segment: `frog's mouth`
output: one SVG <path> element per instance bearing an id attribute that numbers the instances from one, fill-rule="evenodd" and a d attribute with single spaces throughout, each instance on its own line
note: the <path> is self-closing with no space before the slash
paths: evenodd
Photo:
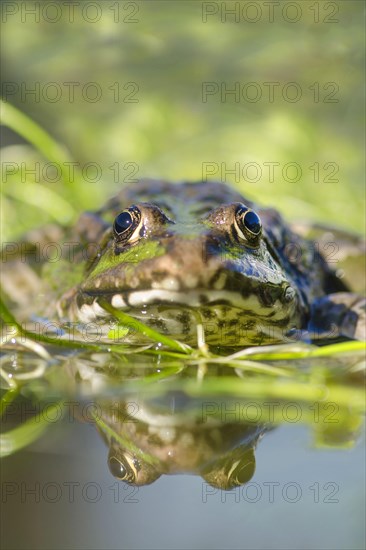
<path id="1" fill-rule="evenodd" d="M 113 292 L 79 291 L 76 302 L 76 316 L 83 323 L 96 323 L 107 324 L 114 317 L 102 307 L 103 301 L 107 301 L 114 308 L 125 312 L 132 317 L 160 331 L 183 341 L 193 341 L 197 335 L 197 325 L 202 324 L 207 341 L 225 341 L 226 345 L 246 342 L 267 343 L 267 335 L 271 335 L 271 341 L 283 341 L 283 335 L 291 328 L 299 325 L 300 321 L 294 306 L 285 305 L 278 299 L 270 305 L 265 305 L 255 293 L 244 295 L 239 292 L 227 290 L 204 290 L 194 289 L 183 291 L 152 288 L 144 290 L 133 290 Z"/>
<path id="2" fill-rule="evenodd" d="M 231 308 L 235 302 L 239 307 L 244 306 L 244 302 L 240 294 L 227 291 L 201 291 L 197 290 L 188 292 L 184 292 L 175 290 L 157 289 L 147 289 L 149 290 L 123 291 L 116 293 L 109 293 L 83 292 L 78 295 L 77 300 L 78 313 L 81 320 L 87 322 L 98 317 L 104 317 L 110 314 L 100 306 L 100 297 L 110 303 L 115 309 L 124 310 L 143 310 L 151 306 L 158 306 L 162 305 L 183 308 L 201 308 L 206 306 L 222 304 Z M 256 297 L 252 296 L 250 300 L 257 310 L 259 305 Z"/>

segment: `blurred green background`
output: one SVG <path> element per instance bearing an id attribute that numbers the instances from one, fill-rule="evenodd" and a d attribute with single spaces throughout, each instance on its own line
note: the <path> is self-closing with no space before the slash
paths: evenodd
<path id="1" fill-rule="evenodd" d="M 52 181 L 53 173 L 44 169 L 48 159 L 11 129 L 2 126 L 2 241 L 18 238 L 28 229 L 50 222 L 72 223 L 84 208 L 97 208 L 112 194 L 137 177 L 161 177 L 173 180 L 202 180 L 204 162 L 218 169 L 209 178 L 227 180 L 249 197 L 277 208 L 289 219 L 307 219 L 338 225 L 361 233 L 364 229 L 364 2 L 351 0 L 336 1 L 254 2 L 145 1 L 107 2 L 2 2 L 2 96 L 5 101 L 27 115 L 67 149 L 79 170 L 93 162 L 101 169 L 94 183 L 92 166 L 81 179 Z M 92 507 L 77 499 L 75 507 L 68 502 L 19 505 L 14 498 L 3 521 L 5 546 L 36 548 L 81 548 L 171 548 L 175 547 L 209 548 L 364 548 L 363 518 L 364 444 L 347 451 L 307 449 L 305 427 L 287 425 L 267 435 L 258 447 L 256 483 L 278 480 L 282 485 L 297 479 L 305 494 L 295 509 L 282 498 L 274 505 L 263 498 L 258 505 L 230 500 L 224 505 L 219 495 L 204 505 L 200 478 L 170 476 L 139 492 L 139 506 L 113 502 L 106 462 L 107 451 L 92 432 L 76 426 L 76 434 L 39 442 L 40 446 L 10 457 L 3 468 L 4 480 L 65 484 L 65 480 L 100 481 L 105 499 Z M 339 505 L 327 503 L 329 482 L 339 485 Z M 315 502 L 310 489 L 316 482 L 321 488 L 322 502 Z M 214 93 L 203 98 L 202 91 L 207 85 Z M 30 172 L 38 161 L 41 177 Z M 302 174 L 295 173 L 288 163 L 299 165 Z M 222 93 L 226 89 L 239 91 L 239 96 Z M 269 163 L 274 163 L 274 178 L 270 178 Z M 274 83 L 272 99 L 268 83 Z M 239 175 L 228 172 L 239 167 Z"/>
<path id="2" fill-rule="evenodd" d="M 96 207 L 132 179 L 143 176 L 168 178 L 172 180 L 200 180 L 205 174 L 204 163 L 210 163 L 211 179 L 227 180 L 256 201 L 277 207 L 290 219 L 307 219 L 330 223 L 361 232 L 364 224 L 364 57 L 363 2 L 349 0 L 338 2 L 312 2 L 304 0 L 296 3 L 244 2 L 111 2 L 57 3 L 6 3 L 3 7 L 2 64 L 3 98 L 29 116 L 66 147 L 80 168 L 97 162 L 99 173 L 90 165 L 83 181 L 68 187 L 63 181 L 50 181 L 54 176 L 51 169 L 44 178 L 41 155 L 8 129 L 3 130 L 3 160 L 32 168 L 39 160 L 41 177 L 24 174 L 21 168 L 13 175 L 3 168 L 3 240 L 18 237 L 29 228 L 50 221 L 71 222 L 83 208 Z M 268 163 L 276 163 L 272 179 Z M 203 90 L 208 86 L 212 93 L 203 97 Z M 239 96 L 224 92 L 236 88 Z M 240 174 L 227 173 L 236 167 Z M 47 189 L 45 194 L 34 182 Z M 272 98 L 269 83 L 274 83 Z"/>

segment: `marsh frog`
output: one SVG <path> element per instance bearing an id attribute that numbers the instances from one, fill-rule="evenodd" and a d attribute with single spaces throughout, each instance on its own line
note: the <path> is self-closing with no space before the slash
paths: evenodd
<path id="1" fill-rule="evenodd" d="M 97 334 L 110 341 L 118 341 L 118 331 L 111 336 L 113 317 L 103 306 L 103 301 L 160 332 L 192 345 L 197 344 L 197 327 L 201 327 L 201 334 L 207 344 L 226 347 L 269 344 L 283 342 L 307 331 L 311 334 L 361 339 L 365 338 L 365 300 L 358 294 L 354 293 L 328 262 L 315 243 L 293 230 L 276 210 L 259 206 L 232 188 L 220 182 L 172 183 L 165 181 L 144 179 L 125 188 L 95 211 L 82 213 L 72 228 L 49 227 L 42 233 L 35 233 L 23 243 L 25 260 L 19 261 L 19 247 L 11 246 L 3 249 L 4 289 L 18 307 L 21 318 L 27 310 L 34 314 L 36 306 L 43 316 L 63 322 L 94 326 Z M 123 332 L 123 342 L 138 342 L 142 335 L 132 330 Z M 52 251 L 52 243 L 58 254 L 57 261 L 44 254 L 45 250 Z"/>

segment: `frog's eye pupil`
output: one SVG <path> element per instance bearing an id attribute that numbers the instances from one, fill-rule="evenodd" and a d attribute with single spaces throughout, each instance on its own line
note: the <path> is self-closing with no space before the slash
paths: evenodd
<path id="1" fill-rule="evenodd" d="M 114 227 L 117 234 L 121 234 L 123 233 L 130 228 L 134 221 L 132 215 L 127 211 L 121 213 L 115 218 Z"/>
<path id="2" fill-rule="evenodd" d="M 259 216 L 253 211 L 252 210 L 248 210 L 244 215 L 243 222 L 245 226 L 249 231 L 255 235 L 259 235 L 259 234 L 261 230 L 261 222 Z"/>
<path id="3" fill-rule="evenodd" d="M 244 466 L 240 466 L 235 473 L 235 484 L 237 485 L 241 485 L 245 483 L 248 479 L 248 474 L 247 467 L 246 463 Z"/>
<path id="4" fill-rule="evenodd" d="M 258 246 L 260 242 L 260 238 L 262 233 L 262 224 L 260 218 L 256 212 L 249 208 L 244 205 L 239 205 L 236 211 L 235 216 L 235 220 L 236 226 L 234 225 L 239 242 L 247 242 L 251 246 Z"/>

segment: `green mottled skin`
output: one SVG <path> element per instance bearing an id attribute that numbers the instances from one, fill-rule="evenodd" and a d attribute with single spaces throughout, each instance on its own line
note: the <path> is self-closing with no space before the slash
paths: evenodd
<path id="1" fill-rule="evenodd" d="M 329 267 L 312 242 L 292 231 L 275 209 L 260 207 L 226 185 L 214 182 L 186 183 L 174 184 L 158 180 L 142 180 L 124 189 L 97 211 L 82 214 L 74 227 L 61 231 L 56 238 L 62 245 L 62 259 L 35 266 L 27 263 L 41 278 L 33 280 L 31 307 L 36 295 L 46 294 L 45 314 L 52 318 L 56 313 L 62 321 L 96 322 L 103 327 L 108 325 L 110 318 L 98 305 L 98 299 L 102 298 L 154 328 L 193 345 L 197 340 L 197 325 L 202 324 L 207 343 L 225 346 L 274 343 L 286 340 L 289 331 L 306 329 L 314 321 L 312 313 L 319 303 L 323 303 L 322 312 L 327 311 L 328 298 L 336 294 L 344 310 L 348 302 L 348 289 Z M 234 224 L 235 210 L 240 203 L 257 212 L 262 222 L 262 236 L 254 246 L 238 238 Z M 132 243 L 117 242 L 112 231 L 113 220 L 121 211 L 134 205 L 142 211 L 141 231 Z M 351 332 L 343 329 L 338 334 L 359 338 L 363 325 L 355 323 Z M 8 294 L 20 305 L 26 302 L 24 291 L 20 300 L 8 284 Z M 338 310 L 332 309 L 332 320 L 339 325 Z M 29 268 L 22 281 L 31 278 Z M 356 316 L 361 312 L 358 301 Z M 131 341 L 139 340 L 135 334 Z"/>

